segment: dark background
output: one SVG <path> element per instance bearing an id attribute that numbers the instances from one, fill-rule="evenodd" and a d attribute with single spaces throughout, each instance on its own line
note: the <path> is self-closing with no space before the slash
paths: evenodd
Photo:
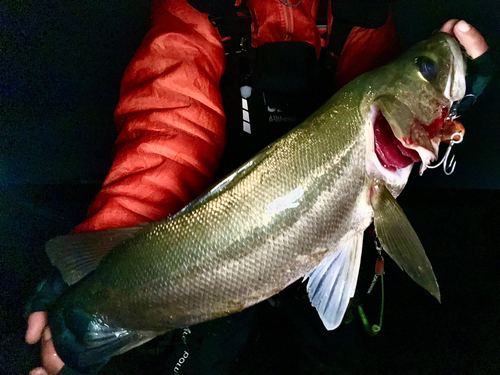
<path id="1" fill-rule="evenodd" d="M 113 112 L 118 100 L 120 78 L 149 27 L 149 2 L 134 0 L 110 1 L 35 1 L 4 0 L 0 5 L 0 338 L 0 374 L 21 374 L 38 365 L 37 349 L 23 344 L 24 330 L 23 305 L 37 283 L 51 269 L 42 247 L 49 238 L 68 232 L 85 218 L 85 212 L 110 166 L 114 136 Z M 415 172 L 399 200 L 426 249 L 441 287 L 442 305 L 410 281 L 392 262 L 387 261 L 386 290 L 386 316 L 382 333 L 374 339 L 363 335 L 358 320 L 331 333 L 326 353 L 319 360 L 330 373 L 364 374 L 495 374 L 500 372 L 499 316 L 500 310 L 499 242 L 496 234 L 500 208 L 500 155 L 498 151 L 500 102 L 499 97 L 500 81 L 497 76 L 479 99 L 477 105 L 461 119 L 467 130 L 464 142 L 454 148 L 458 161 L 456 172 L 448 178 L 440 170 L 428 171 L 420 178 Z M 500 54 L 500 6 L 498 1 L 448 1 L 397 1 L 392 10 L 405 48 L 426 37 L 451 17 L 466 19 L 484 34 L 497 62 Z M 293 359 L 299 358 L 303 343 L 294 342 L 291 333 L 284 330 L 281 335 L 265 334 L 256 337 L 251 359 L 243 358 L 250 373 L 299 373 Z M 367 259 L 363 267 L 372 267 L 373 259 Z"/>

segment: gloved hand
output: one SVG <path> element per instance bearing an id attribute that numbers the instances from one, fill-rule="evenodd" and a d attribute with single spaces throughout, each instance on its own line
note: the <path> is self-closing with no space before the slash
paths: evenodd
<path id="1" fill-rule="evenodd" d="M 483 91 L 493 76 L 495 69 L 493 62 L 490 57 L 488 51 L 489 48 L 483 36 L 474 28 L 463 20 L 452 19 L 445 23 L 439 31 L 448 33 L 456 37 L 471 59 L 468 63 L 467 69 L 468 73 L 466 78 L 467 88 L 465 97 L 460 101 L 454 104 L 451 110 L 455 115 L 459 115 L 471 107 L 475 103 L 476 99 Z"/>
<path id="2" fill-rule="evenodd" d="M 34 294 L 27 303 L 25 310 L 28 316 L 28 325 L 25 339 L 28 344 L 34 344 L 41 340 L 41 354 L 43 367 L 36 368 L 30 372 L 30 375 L 64 374 L 65 373 L 69 375 L 68 370 L 61 372 L 64 364 L 57 354 L 53 345 L 51 332 L 48 326 L 48 317 L 47 310 L 64 292 L 69 287 L 64 281 L 59 271 L 56 268 L 46 279 L 39 284 Z"/>

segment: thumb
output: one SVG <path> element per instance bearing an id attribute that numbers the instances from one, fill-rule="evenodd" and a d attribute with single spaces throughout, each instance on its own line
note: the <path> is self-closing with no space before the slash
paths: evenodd
<path id="1" fill-rule="evenodd" d="M 455 24 L 453 30 L 456 37 L 465 49 L 468 55 L 473 59 L 477 58 L 483 54 L 488 50 L 488 46 L 482 35 L 473 27 L 466 22 L 462 20 Z"/>

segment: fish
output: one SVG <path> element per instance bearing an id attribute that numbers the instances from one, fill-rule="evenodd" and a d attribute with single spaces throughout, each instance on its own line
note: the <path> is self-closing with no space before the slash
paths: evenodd
<path id="1" fill-rule="evenodd" d="M 406 185 L 413 165 L 421 161 L 421 174 L 437 158 L 439 143 L 444 141 L 453 125 L 448 118 L 450 107 L 465 95 L 465 58 L 457 41 L 447 34 L 439 33 L 415 45 L 394 62 L 359 77 L 344 87 L 300 125 L 267 147 L 180 211 L 161 221 L 127 228 L 58 237 L 47 242 L 46 251 L 53 265 L 58 268 L 69 287 L 49 308 L 49 321 L 56 350 L 66 364 L 82 372 L 98 370 L 111 356 L 121 354 L 163 333 L 236 313 L 269 298 L 301 278 L 306 282 L 309 297 L 328 331 L 338 327 L 354 294 L 360 266 L 363 233 L 372 222 L 383 249 L 411 278 L 440 301 L 439 287 L 430 262 L 417 235 L 395 199 Z"/>

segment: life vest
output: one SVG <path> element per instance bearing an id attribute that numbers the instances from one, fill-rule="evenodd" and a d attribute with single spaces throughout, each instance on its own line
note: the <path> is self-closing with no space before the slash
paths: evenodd
<path id="1" fill-rule="evenodd" d="M 334 94 L 337 89 L 363 72 L 385 64 L 399 53 L 399 46 L 393 22 L 389 14 L 387 1 L 335 1 L 331 7 L 330 1 L 306 0 L 257 2 L 252 0 L 242 1 L 200 1 L 191 0 L 190 4 L 201 12 L 209 14 L 209 19 L 218 30 L 221 36 L 226 55 L 226 69 L 221 81 L 221 89 L 226 117 L 226 147 L 217 176 L 221 177 L 230 172 L 263 148 L 298 125 Z"/>

